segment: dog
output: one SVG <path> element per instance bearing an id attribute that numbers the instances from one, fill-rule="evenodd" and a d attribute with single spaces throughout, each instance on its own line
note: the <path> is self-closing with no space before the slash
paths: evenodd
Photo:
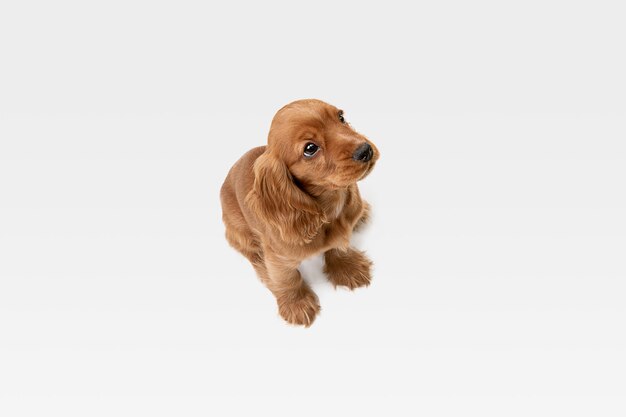
<path id="1" fill-rule="evenodd" d="M 222 218 L 225 225 L 227 242 L 250 261 L 260 279 L 276 298 L 279 313 L 288 323 L 310 327 L 320 310 L 318 298 L 301 276 L 298 267 L 303 259 L 324 253 L 324 271 L 332 285 L 352 289 L 370 285 L 372 263 L 363 253 L 349 246 L 352 232 L 368 220 L 371 206 L 361 198 L 357 183 L 371 172 L 379 156 L 379 151 L 369 139 L 355 131 L 345 119 L 343 111 L 320 100 L 308 99 L 293 102 L 280 109 L 272 120 L 266 146 L 257 147 L 244 154 L 229 171 L 221 189 Z"/>

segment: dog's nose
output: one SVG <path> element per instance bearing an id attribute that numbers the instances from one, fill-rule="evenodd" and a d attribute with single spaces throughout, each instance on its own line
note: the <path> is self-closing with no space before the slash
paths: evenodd
<path id="1" fill-rule="evenodd" d="M 353 154 L 352 159 L 356 161 L 365 162 L 367 162 L 371 160 L 373 155 L 373 150 L 369 143 L 364 143 L 358 147 Z"/>

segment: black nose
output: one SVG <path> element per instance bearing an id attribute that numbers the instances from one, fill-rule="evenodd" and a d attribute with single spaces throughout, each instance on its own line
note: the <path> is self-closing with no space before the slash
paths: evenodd
<path id="1" fill-rule="evenodd" d="M 352 159 L 356 161 L 367 162 L 371 160 L 373 155 L 373 150 L 371 146 L 367 143 L 364 143 L 358 147 L 353 154 Z"/>

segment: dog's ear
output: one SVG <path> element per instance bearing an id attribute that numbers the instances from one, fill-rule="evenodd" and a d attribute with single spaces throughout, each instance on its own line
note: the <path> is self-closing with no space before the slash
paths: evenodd
<path id="1" fill-rule="evenodd" d="M 282 240 L 292 244 L 305 244 L 313 240 L 320 230 L 325 221 L 325 217 L 317 203 L 294 183 L 293 178 L 287 167 L 281 160 L 266 152 L 257 158 L 254 164 L 254 182 L 253 187 L 246 198 L 246 203 L 256 214 L 263 221 L 271 228 L 278 231 Z"/>

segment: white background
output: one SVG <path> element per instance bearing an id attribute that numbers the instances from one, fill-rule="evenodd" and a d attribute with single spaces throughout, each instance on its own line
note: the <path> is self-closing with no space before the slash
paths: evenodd
<path id="1" fill-rule="evenodd" d="M 36 2 L 7 0 L 0 7 L 0 416 L 226 416 L 233 415 L 622 416 L 626 413 L 626 219 L 626 78 L 624 9 L 616 2 L 457 2 L 350 4 L 323 1 L 214 5 L 210 2 Z M 218 193 L 228 169 L 247 149 L 263 144 L 275 110 L 298 98 L 320 98 L 343 108 L 350 123 L 376 143 L 383 155 L 376 169 L 362 184 L 362 194 L 374 205 L 374 222 L 355 241 L 376 263 L 372 287 L 354 292 L 334 291 L 323 279 L 320 259 L 307 261 L 302 270 L 319 295 L 323 310 L 311 329 L 289 327 L 278 317 L 272 296 L 255 277 L 251 266 L 224 241 Z"/>

